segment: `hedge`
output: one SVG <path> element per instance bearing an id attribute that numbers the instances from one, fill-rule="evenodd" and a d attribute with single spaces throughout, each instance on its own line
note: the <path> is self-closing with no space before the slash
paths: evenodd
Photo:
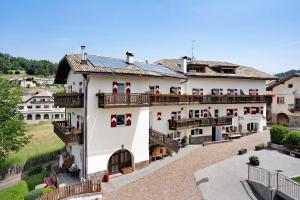
<path id="1" fill-rule="evenodd" d="M 294 131 L 290 132 L 286 137 L 285 140 L 285 144 L 290 145 L 300 145 L 300 131 Z"/>
<path id="2" fill-rule="evenodd" d="M 288 134 L 288 129 L 285 127 L 281 125 L 275 125 L 270 129 L 271 141 L 272 143 L 279 144 L 284 144 L 285 139 Z"/>

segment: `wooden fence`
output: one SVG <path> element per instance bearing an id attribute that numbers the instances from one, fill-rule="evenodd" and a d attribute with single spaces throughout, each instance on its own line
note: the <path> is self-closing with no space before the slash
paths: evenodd
<path id="1" fill-rule="evenodd" d="M 88 182 L 84 182 L 76 184 L 70 185 L 60 188 L 56 189 L 53 191 L 49 193 L 38 198 L 37 200 L 58 200 L 73 196 L 91 193 L 94 193 L 101 192 L 101 182 L 96 182 L 86 181 Z"/>

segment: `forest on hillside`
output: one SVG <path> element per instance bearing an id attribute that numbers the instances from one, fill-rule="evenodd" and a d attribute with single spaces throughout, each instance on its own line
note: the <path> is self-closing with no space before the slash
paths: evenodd
<path id="1" fill-rule="evenodd" d="M 276 74 L 274 75 L 277 77 L 280 79 L 281 79 L 287 76 L 291 75 L 295 73 L 300 73 L 300 70 L 296 70 L 295 69 L 291 70 L 284 72 Z"/>
<path id="2" fill-rule="evenodd" d="M 11 54 L 1 53 L 0 51 L 0 71 L 4 74 L 14 73 L 20 73 L 20 71 L 24 71 L 29 75 L 49 76 L 54 75 L 57 69 L 57 64 L 47 60 L 31 60 L 21 57 L 16 57 L 9 55 Z"/>

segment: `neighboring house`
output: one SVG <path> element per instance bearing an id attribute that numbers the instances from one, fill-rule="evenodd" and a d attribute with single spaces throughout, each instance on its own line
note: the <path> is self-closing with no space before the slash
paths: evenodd
<path id="1" fill-rule="evenodd" d="M 34 78 L 35 82 L 40 85 L 49 85 L 54 83 L 54 78 Z"/>
<path id="2" fill-rule="evenodd" d="M 36 87 L 36 83 L 34 79 L 35 78 L 28 78 L 24 77 L 26 78 L 13 78 L 9 80 L 10 83 L 21 86 L 21 87 L 25 87 L 29 88 L 32 87 Z"/>
<path id="3" fill-rule="evenodd" d="M 295 127 L 300 127 L 300 74 L 296 73 L 280 80 L 271 82 L 268 84 L 267 89 L 273 96 L 272 104 L 271 106 L 271 110 L 272 122 L 276 124 L 281 124 L 286 126 Z"/>
<path id="4" fill-rule="evenodd" d="M 275 79 L 275 77 L 252 68 L 224 62 L 196 61 L 191 61 L 186 57 L 179 59 L 164 59 L 152 64 L 133 61 L 133 53 L 127 52 L 125 60 L 114 58 L 82 54 L 65 55 L 59 63 L 58 69 L 55 79 L 55 83 L 66 84 L 67 90 L 65 94 L 54 94 L 55 105 L 66 107 L 66 122 L 53 123 L 55 132 L 68 146 L 69 153 L 73 155 L 83 177 L 96 177 L 108 170 L 110 174 L 118 173 L 124 167 L 142 168 L 149 163 L 149 150 L 156 143 L 177 152 L 177 142 L 186 136 L 189 142 L 195 144 L 212 141 L 222 140 L 232 133 L 243 133 L 261 131 L 266 130 L 266 103 L 265 99 L 266 89 L 266 80 Z"/>
<path id="5" fill-rule="evenodd" d="M 42 121 L 47 121 L 64 120 L 65 118 L 65 109 L 63 108 L 55 107 L 53 98 L 50 93 L 46 92 L 39 92 L 33 95 L 23 97 L 23 102 L 19 107 L 20 112 L 24 117 L 25 121 L 28 123 L 32 123 Z"/>

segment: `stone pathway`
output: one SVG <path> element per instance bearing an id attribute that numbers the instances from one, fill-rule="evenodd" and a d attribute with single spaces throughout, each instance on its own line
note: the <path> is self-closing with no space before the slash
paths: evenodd
<path id="1" fill-rule="evenodd" d="M 129 200 L 142 200 L 146 199 L 153 200 L 169 199 L 176 200 L 183 200 L 187 199 L 189 200 L 198 199 L 204 199 L 199 190 L 194 176 L 194 172 L 221 161 L 229 157 L 236 155 L 238 150 L 242 148 L 253 149 L 256 144 L 264 142 L 265 143 L 269 141 L 269 133 L 265 132 L 251 135 L 234 141 L 229 143 L 224 143 L 216 144 L 194 149 L 194 150 L 178 159 L 162 167 L 148 175 L 133 182 L 132 183 L 115 190 L 109 193 L 104 193 L 104 199 Z"/>
<path id="2" fill-rule="evenodd" d="M 238 155 L 232 157 L 213 165 L 207 167 L 196 172 L 195 175 L 196 182 L 200 183 L 198 187 L 206 200 L 251 200 L 244 189 L 241 181 L 246 180 L 248 175 L 248 158 L 252 155 L 258 155 L 260 162 L 260 167 L 261 167 L 269 171 L 282 170 L 282 175 L 283 174 L 289 177 L 300 175 L 300 159 L 289 156 L 278 152 L 274 150 L 262 150 L 260 151 L 251 151 L 246 154 L 240 156 Z"/>
<path id="3" fill-rule="evenodd" d="M 13 175 L 7 178 L 2 181 L 0 181 L 0 190 L 7 188 L 21 181 L 22 177 L 22 176 L 21 172 L 20 174 Z"/>

